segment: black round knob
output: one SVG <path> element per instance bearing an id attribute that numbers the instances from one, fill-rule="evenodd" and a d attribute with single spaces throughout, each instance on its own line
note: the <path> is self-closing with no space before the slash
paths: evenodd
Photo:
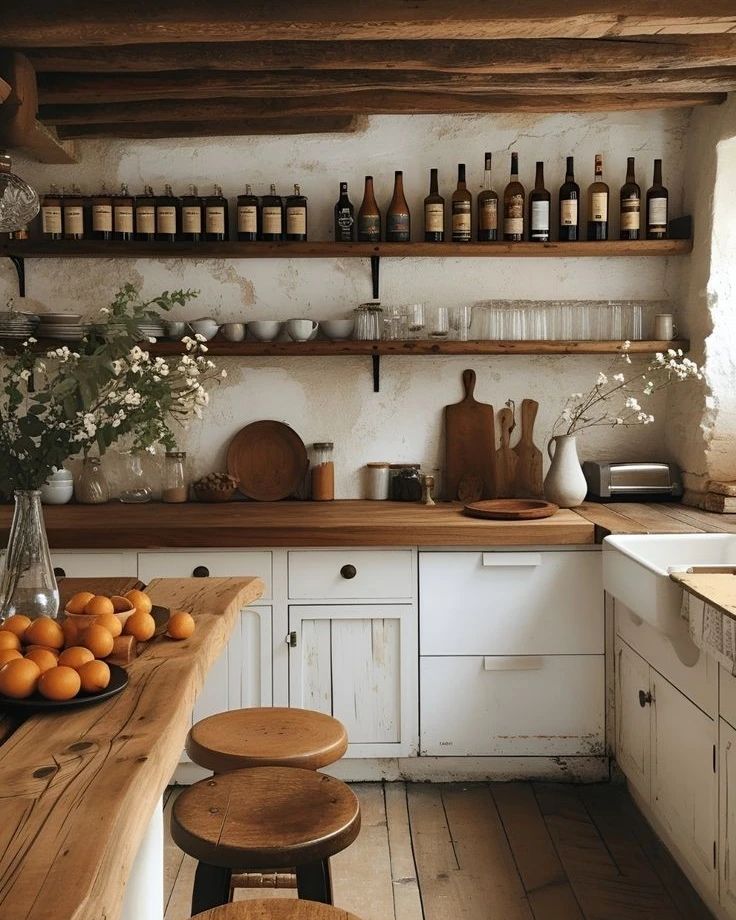
<path id="1" fill-rule="evenodd" d="M 63 567 L 58 566 L 53 568 L 53 573 L 56 578 L 61 578 L 66 577 L 66 573 Z"/>
<path id="2" fill-rule="evenodd" d="M 200 565 L 195 567 L 191 575 L 196 578 L 205 578 L 210 576 L 210 570 L 205 566 Z"/>
<path id="3" fill-rule="evenodd" d="M 643 708 L 647 705 L 651 705 L 652 701 L 652 697 L 651 692 L 647 691 L 640 690 L 638 696 L 639 694 L 639 702 L 641 707 Z"/>
<path id="4" fill-rule="evenodd" d="M 355 577 L 357 573 L 357 570 L 355 566 L 351 564 L 347 564 L 341 567 L 340 572 L 341 576 L 345 579 L 351 579 Z"/>

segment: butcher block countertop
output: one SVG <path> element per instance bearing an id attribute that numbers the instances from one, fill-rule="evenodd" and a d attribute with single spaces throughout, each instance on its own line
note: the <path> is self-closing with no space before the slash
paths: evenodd
<path id="1" fill-rule="evenodd" d="M 258 578 L 155 579 L 147 589 L 155 604 L 189 610 L 197 620 L 192 638 L 177 643 L 160 636 L 128 666 L 129 684 L 122 693 L 100 704 L 64 712 L 29 717 L 20 724 L 8 717 L 0 717 L 0 917 L 15 920 L 113 920 L 119 915 L 126 883 L 147 825 L 179 760 L 190 723 L 194 702 L 207 672 L 225 646 L 241 609 L 262 596 L 263 584 Z M 64 579 L 60 584 L 62 599 L 82 589 L 118 594 L 137 584 L 134 579 L 111 578 L 107 579 Z"/>
<path id="2" fill-rule="evenodd" d="M 736 569 L 734 572 L 708 573 L 702 572 L 692 573 L 676 572 L 669 576 L 678 583 L 688 592 L 736 621 Z"/>

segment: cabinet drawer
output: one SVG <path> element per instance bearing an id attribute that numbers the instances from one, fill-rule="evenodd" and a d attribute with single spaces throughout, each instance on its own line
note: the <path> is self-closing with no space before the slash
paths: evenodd
<path id="1" fill-rule="evenodd" d="M 409 599 L 413 596 L 412 555 L 410 550 L 364 551 L 358 550 L 323 551 L 293 551 L 289 553 L 288 569 L 289 595 L 291 599 Z"/>
<path id="2" fill-rule="evenodd" d="M 604 639 L 604 612 L 600 554 L 596 552 L 463 552 L 459 553 L 421 553 L 419 563 L 420 649 L 422 655 L 602 654 Z"/>
<path id="3" fill-rule="evenodd" d="M 515 756 L 604 755 L 604 656 L 586 656 L 558 656 L 424 657 L 420 659 L 420 702 L 421 753 L 425 755 L 467 756 L 504 755 Z"/>
<path id="4" fill-rule="evenodd" d="M 138 555 L 138 569 L 140 579 L 146 583 L 157 577 L 193 577 L 195 570 L 201 569 L 202 577 L 231 577 L 256 576 L 262 579 L 266 587 L 262 600 L 271 598 L 272 572 L 272 556 L 270 552 L 224 551 L 196 551 L 194 552 L 143 552 Z"/>
<path id="5" fill-rule="evenodd" d="M 135 552 L 117 552 L 109 551 L 93 552 L 86 551 L 82 552 L 51 552 L 52 564 L 55 569 L 61 569 L 63 573 L 59 573 L 58 577 L 137 577 L 137 557 Z"/>

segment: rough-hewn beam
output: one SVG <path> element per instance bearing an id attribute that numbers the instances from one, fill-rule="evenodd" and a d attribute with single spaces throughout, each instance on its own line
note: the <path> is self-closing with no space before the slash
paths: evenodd
<path id="1" fill-rule="evenodd" d="M 281 97 L 401 90 L 413 92 L 448 92 L 468 94 L 508 92 L 526 94 L 584 91 L 594 93 L 645 92 L 680 92 L 729 91 L 736 88 L 736 67 L 698 69 L 679 71 L 631 71 L 625 74 L 576 72 L 540 74 L 477 74 L 425 73 L 413 71 L 288 71 L 263 73 L 243 72 L 182 71 L 157 74 L 42 74 L 39 78 L 39 99 L 42 104 L 68 105 L 73 104 L 132 102 L 149 100 Z"/>
<path id="2" fill-rule="evenodd" d="M 639 0 L 568 0 L 564 3 L 553 3 L 548 0 L 514 0 L 513 4 L 474 0 L 376 0 L 371 3 L 347 3 L 343 0 L 300 0 L 278 3 L 260 1 L 245 5 L 229 0 L 180 0 L 176 3 L 116 4 L 88 0 L 5 0 L 3 7 L 3 41 L 8 47 L 59 46 L 188 41 L 195 34 L 199 41 L 289 40 L 314 40 L 328 42 L 353 39 L 542 38 L 565 37 L 591 38 L 625 35 L 724 33 L 736 29 L 736 12 L 732 0 L 708 0 L 707 4 L 695 4 L 690 0 L 673 0 L 643 3 Z"/>
<path id="3" fill-rule="evenodd" d="M 94 137 L 141 138 L 154 139 L 180 137 L 204 137 L 262 135 L 282 135 L 344 133 L 352 133 L 358 130 L 364 120 L 357 116 L 327 116 L 293 117 L 288 120 L 263 118 L 225 121 L 159 122 L 69 125 L 59 126 L 58 131 L 60 137 L 77 139 Z"/>

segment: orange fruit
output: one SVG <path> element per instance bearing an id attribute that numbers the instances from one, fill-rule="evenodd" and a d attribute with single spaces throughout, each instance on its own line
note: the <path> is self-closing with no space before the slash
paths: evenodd
<path id="1" fill-rule="evenodd" d="M 58 660 L 59 654 L 59 650 L 45 646 L 35 644 L 37 645 L 31 645 L 25 646 L 25 654 L 30 651 L 39 650 L 45 651 L 52 655 L 56 661 Z"/>
<path id="2" fill-rule="evenodd" d="M 63 651 L 59 657 L 58 662 L 58 666 L 68 666 L 78 671 L 84 664 L 94 660 L 94 655 L 88 648 L 80 646 L 73 646 Z"/>
<path id="3" fill-rule="evenodd" d="M 79 624 L 72 619 L 68 618 L 61 623 L 64 636 L 64 646 L 67 648 L 78 644 L 80 628 L 79 630 Z"/>
<path id="4" fill-rule="evenodd" d="M 145 592 L 135 589 L 126 592 L 125 596 L 133 605 L 138 613 L 139 612 L 150 614 L 152 609 L 152 602 L 150 598 Z"/>
<path id="5" fill-rule="evenodd" d="M 96 693 L 105 689 L 109 684 L 111 675 L 109 666 L 103 661 L 94 660 L 84 664 L 79 668 L 78 673 L 81 680 L 81 687 L 84 692 L 89 693 Z"/>
<path id="6" fill-rule="evenodd" d="M 130 611 L 129 610 L 133 609 L 133 603 L 126 597 L 118 595 L 114 595 L 110 597 L 115 613 Z"/>
<path id="7" fill-rule="evenodd" d="M 72 699 L 78 694 L 81 687 L 81 680 L 78 673 L 73 668 L 66 666 L 61 666 L 52 669 L 42 674 L 38 682 L 38 689 L 42 696 L 50 700 L 60 701 Z"/>
<path id="8" fill-rule="evenodd" d="M 122 624 L 119 618 L 114 614 L 103 614 L 96 617 L 95 623 L 103 627 L 109 631 L 114 638 L 118 636 L 122 633 Z"/>
<path id="9" fill-rule="evenodd" d="M 107 597 L 100 595 L 96 595 L 85 605 L 84 614 L 93 616 L 97 616 L 108 613 L 114 614 L 114 607 L 112 601 Z"/>
<path id="10" fill-rule="evenodd" d="M 80 645 L 91 651 L 95 658 L 103 658 L 107 656 L 112 652 L 114 641 L 112 634 L 102 626 L 93 623 L 80 634 Z"/>
<path id="11" fill-rule="evenodd" d="M 39 647 L 35 647 L 26 651 L 25 658 L 35 663 L 42 674 L 51 669 L 57 666 L 58 660 L 57 656 L 53 651 Z"/>
<path id="12" fill-rule="evenodd" d="M 6 696 L 15 699 L 23 699 L 32 695 L 36 690 L 41 674 L 40 670 L 36 663 L 27 659 L 22 658 L 9 661 L 0 670 L 0 692 Z"/>
<path id="13" fill-rule="evenodd" d="M 71 597 L 65 608 L 66 612 L 73 614 L 82 614 L 87 603 L 93 599 L 95 595 L 90 592 L 79 592 Z"/>
<path id="14" fill-rule="evenodd" d="M 0 668 L 9 661 L 15 659 L 23 657 L 20 652 L 16 649 L 10 649 L 6 649 L 0 650 Z"/>
<path id="15" fill-rule="evenodd" d="M 0 650 L 12 649 L 13 650 L 20 650 L 21 644 L 19 637 L 13 632 L 4 629 L 0 631 Z"/>
<path id="16" fill-rule="evenodd" d="M 195 629 L 195 622 L 191 614 L 185 611 L 176 611 L 170 616 L 167 626 L 167 634 L 170 638 L 178 640 L 189 638 L 193 633 Z"/>
<path id="17" fill-rule="evenodd" d="M 17 614 L 10 617 L 0 625 L 0 629 L 3 631 L 9 631 L 14 633 L 20 639 L 23 635 L 25 631 L 32 622 L 30 618 L 24 615 Z"/>
<path id="18" fill-rule="evenodd" d="M 23 639 L 24 643 L 30 645 L 40 645 L 49 648 L 62 649 L 64 644 L 64 634 L 59 622 L 48 617 L 40 617 L 32 622 L 24 634 Z"/>
<path id="19" fill-rule="evenodd" d="M 155 629 L 155 620 L 149 613 L 137 611 L 126 620 L 123 632 L 127 635 L 132 635 L 137 641 L 146 641 L 154 635 Z"/>

